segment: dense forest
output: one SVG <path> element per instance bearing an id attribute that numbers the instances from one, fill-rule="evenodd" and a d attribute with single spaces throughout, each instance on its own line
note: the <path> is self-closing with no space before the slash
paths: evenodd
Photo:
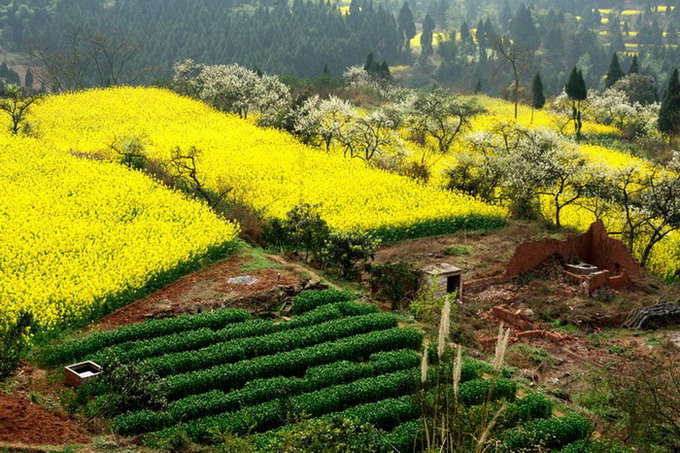
<path id="1" fill-rule="evenodd" d="M 412 87 L 437 83 L 462 91 L 504 95 L 514 83 L 513 67 L 525 87 L 539 71 L 548 94 L 560 93 L 573 66 L 581 68 L 588 88 L 602 88 L 613 54 L 617 51 L 623 72 L 633 69 L 653 76 L 662 88 L 671 69 L 680 63 L 679 37 L 680 13 L 677 0 L 637 1 L 540 0 L 523 2 L 518 0 L 430 0 L 355 0 L 345 3 L 297 0 L 55 0 L 0 0 L 0 21 L 3 50 L 15 53 L 45 51 L 68 53 L 83 33 L 107 37 L 110 48 L 128 47 L 126 70 L 139 75 L 126 81 L 147 83 L 170 76 L 173 63 L 187 57 L 204 64 L 236 63 L 268 73 L 306 77 L 318 76 L 325 69 L 339 77 L 348 66 L 363 64 L 370 51 L 378 61 L 400 69 L 400 77 Z M 103 82 L 91 76 L 84 84 L 95 85 Z M 72 55 L 87 53 L 80 48 Z"/>

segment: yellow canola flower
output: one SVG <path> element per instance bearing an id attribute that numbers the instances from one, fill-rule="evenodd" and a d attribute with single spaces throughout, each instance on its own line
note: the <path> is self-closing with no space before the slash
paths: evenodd
<path id="1" fill-rule="evenodd" d="M 294 206 L 301 203 L 321 204 L 321 213 L 331 227 L 345 231 L 357 229 L 367 230 L 394 227 L 406 228 L 420 222 L 472 214 L 505 218 L 506 209 L 484 203 L 473 198 L 431 186 L 424 186 L 402 176 L 369 167 L 362 162 L 302 145 L 290 135 L 278 131 L 259 128 L 246 121 L 217 111 L 201 103 L 164 90 L 147 88 L 111 88 L 50 97 L 36 109 L 33 120 L 44 141 L 61 150 L 112 156 L 109 146 L 118 137 L 140 136 L 149 143 L 147 151 L 152 159 L 168 161 L 174 146 L 185 150 L 194 145 L 202 151 L 198 167 L 211 189 L 231 187 L 236 197 L 269 217 L 282 218 Z"/>
<path id="2" fill-rule="evenodd" d="M 85 316 L 107 297 L 116 297 L 124 291 L 143 288 L 154 276 L 171 271 L 180 263 L 199 258 L 211 249 L 222 246 L 236 237 L 237 226 L 218 217 L 206 206 L 162 186 L 140 172 L 127 169 L 118 164 L 80 158 L 61 152 L 50 150 L 38 140 L 0 136 L 0 185 L 3 189 L 0 196 L 0 324 L 11 320 L 20 311 L 32 312 L 39 327 L 49 329 Z"/>

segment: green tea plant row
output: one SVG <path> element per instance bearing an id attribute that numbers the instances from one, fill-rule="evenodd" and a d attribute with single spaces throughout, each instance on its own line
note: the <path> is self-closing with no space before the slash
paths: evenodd
<path id="1" fill-rule="evenodd" d="M 213 429 L 239 434 L 262 431 L 283 425 L 289 414 L 305 414 L 315 417 L 334 412 L 366 402 L 377 401 L 415 392 L 419 379 L 418 367 L 410 369 L 376 377 L 361 379 L 352 383 L 329 387 L 318 391 L 304 394 L 285 400 L 275 400 L 246 408 L 240 411 L 199 419 L 186 424 L 187 433 L 196 441 L 205 441 Z"/>
<path id="2" fill-rule="evenodd" d="M 363 333 L 388 329 L 397 326 L 397 319 L 394 315 L 386 313 L 376 313 L 362 316 L 339 319 L 308 327 L 299 328 L 257 337 L 253 337 L 216 344 L 200 350 L 175 353 L 153 358 L 145 362 L 144 367 L 162 377 L 203 369 L 222 364 L 232 363 L 253 358 L 306 347 Z"/>
<path id="3" fill-rule="evenodd" d="M 355 302 L 342 302 L 324 306 L 295 317 L 290 321 L 276 324 L 266 320 L 254 320 L 228 326 L 218 331 L 206 328 L 159 337 L 152 339 L 124 343 L 101 350 L 88 358 L 105 365 L 112 356 L 123 362 L 129 362 L 147 359 L 171 353 L 194 350 L 241 338 L 255 337 L 302 327 L 313 326 L 324 322 L 346 317 L 357 316 L 378 312 L 378 307 L 372 304 Z"/>
<path id="4" fill-rule="evenodd" d="M 240 408 L 262 403 L 278 398 L 289 397 L 331 386 L 417 367 L 420 361 L 419 355 L 413 350 L 400 350 L 376 353 L 372 355 L 368 363 L 359 363 L 342 361 L 309 369 L 304 379 L 279 377 L 264 379 L 257 379 L 249 382 L 241 389 L 226 393 L 217 390 L 198 395 L 193 395 L 169 404 L 167 412 L 138 411 L 120 415 L 113 420 L 114 429 L 122 435 L 132 435 L 164 429 L 180 422 L 237 410 Z"/>
<path id="5" fill-rule="evenodd" d="M 259 378 L 300 375 L 308 368 L 341 360 L 359 360 L 377 352 L 401 349 L 419 349 L 422 342 L 423 334 L 414 329 L 406 328 L 392 328 L 392 329 L 367 333 L 319 344 L 313 346 L 261 357 L 193 372 L 171 376 L 165 379 L 163 384 L 170 399 L 176 399 L 193 394 L 199 394 L 215 389 L 228 390 L 241 387 L 247 382 Z"/>
<path id="6" fill-rule="evenodd" d="M 507 405 L 503 413 L 503 419 L 496 426 L 502 425 L 512 427 L 518 424 L 527 422 L 538 419 L 549 419 L 552 415 L 552 404 L 550 400 L 542 394 L 538 393 L 532 393 L 523 398 L 519 399 L 513 403 Z M 423 433 L 423 419 L 417 419 L 399 425 L 386 435 L 381 441 L 381 450 L 388 452 L 398 451 L 405 452 L 415 451 L 415 447 L 419 445 L 422 439 Z"/>
<path id="7" fill-rule="evenodd" d="M 508 452 L 527 451 L 541 447 L 544 449 L 551 449 L 560 448 L 589 436 L 592 426 L 589 421 L 582 416 L 577 414 L 571 414 L 564 417 L 534 420 L 506 432 L 504 439 L 504 444 L 503 451 Z"/>
<path id="8" fill-rule="evenodd" d="M 304 292 L 295 297 L 293 301 L 293 306 L 292 310 L 294 314 L 299 315 L 324 305 L 331 304 L 339 302 L 352 301 L 356 299 L 356 295 L 346 290 L 340 290 L 330 289 L 323 291 L 310 291 Z"/>
<path id="9" fill-rule="evenodd" d="M 183 315 L 173 318 L 149 321 L 120 328 L 115 330 L 95 333 L 82 340 L 69 342 L 46 350 L 42 353 L 40 359 L 43 364 L 50 366 L 76 361 L 104 348 L 127 342 L 158 337 L 176 333 L 190 331 L 202 328 L 221 329 L 230 324 L 244 322 L 252 317 L 247 311 L 239 309 L 227 309 L 192 315 Z"/>

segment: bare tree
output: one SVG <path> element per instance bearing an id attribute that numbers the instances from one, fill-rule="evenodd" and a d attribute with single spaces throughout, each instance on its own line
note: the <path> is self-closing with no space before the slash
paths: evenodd
<path id="1" fill-rule="evenodd" d="M 136 83 L 139 79 L 153 72 L 156 68 L 133 69 L 135 59 L 142 48 L 138 42 L 128 38 L 120 33 L 114 32 L 103 34 L 95 33 L 80 25 L 65 25 L 59 30 L 60 39 L 53 43 L 33 43 L 26 52 L 42 67 L 37 73 L 38 79 L 52 92 L 82 89 L 91 86 L 105 86 Z"/>
<path id="2" fill-rule="evenodd" d="M 217 191 L 210 190 L 206 186 L 198 171 L 198 160 L 201 154 L 201 150 L 192 145 L 188 150 L 184 151 L 178 146 L 172 152 L 171 160 L 165 164 L 165 170 L 170 179 L 170 183 L 174 187 L 184 190 L 197 196 L 203 200 L 212 208 L 218 208 L 232 190 L 230 186 Z"/>
<path id="3" fill-rule="evenodd" d="M 497 49 L 499 53 L 504 59 L 510 63 L 512 68 L 514 81 L 513 86 L 514 116 L 516 121 L 518 117 L 519 90 L 520 78 L 521 75 L 528 65 L 530 54 L 530 50 L 513 43 L 510 39 L 503 37 L 497 37 Z"/>
<path id="4" fill-rule="evenodd" d="M 41 94 L 33 93 L 17 85 L 11 84 L 5 87 L 0 94 L 0 110 L 8 114 L 11 120 L 10 131 L 15 135 L 19 133 L 22 123 L 25 122 L 26 116 L 33 105 L 41 99 Z"/>

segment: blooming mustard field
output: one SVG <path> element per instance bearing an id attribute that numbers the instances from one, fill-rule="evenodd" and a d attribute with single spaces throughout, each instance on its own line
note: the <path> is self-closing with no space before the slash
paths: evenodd
<path id="1" fill-rule="evenodd" d="M 205 255 L 224 253 L 238 233 L 237 226 L 218 217 L 206 206 L 158 184 L 140 172 L 129 170 L 118 164 L 80 158 L 50 149 L 35 139 L 3 137 L 0 146 L 0 185 L 3 189 L 0 196 L 0 322 L 10 322 L 21 310 L 32 313 L 39 327 L 48 329 L 106 312 L 132 300 L 146 288 L 152 288 L 179 276 Z"/>
<path id="2" fill-rule="evenodd" d="M 387 241 L 448 232 L 463 228 L 489 228 L 503 225 L 507 214 L 504 208 L 492 206 L 469 197 L 430 186 L 424 186 L 398 175 L 368 167 L 363 163 L 302 145 L 289 135 L 273 130 L 259 128 L 241 119 L 221 113 L 203 104 L 164 90 L 144 88 L 112 88 L 50 97 L 36 110 L 34 122 L 44 141 L 58 149 L 108 157 L 115 157 L 109 146 L 119 137 L 137 137 L 148 143 L 146 152 L 150 158 L 161 162 L 169 160 L 174 147 L 185 149 L 195 146 L 202 152 L 198 166 L 209 188 L 217 191 L 229 186 L 236 198 L 259 211 L 266 217 L 283 217 L 292 207 L 303 202 L 321 205 L 320 212 L 332 228 L 346 231 L 356 229 L 373 231 Z"/>

